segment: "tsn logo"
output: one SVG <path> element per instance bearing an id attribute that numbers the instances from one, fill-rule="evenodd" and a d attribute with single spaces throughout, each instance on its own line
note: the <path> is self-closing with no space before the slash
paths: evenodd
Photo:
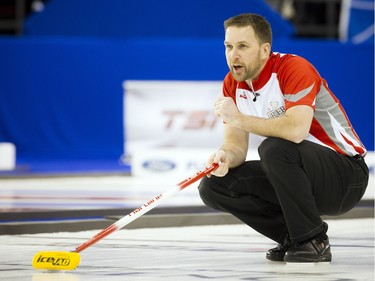
<path id="1" fill-rule="evenodd" d="M 70 263 L 70 259 L 68 258 L 57 258 L 44 256 L 40 255 L 37 260 L 38 263 L 49 263 L 55 266 L 68 266 Z"/>

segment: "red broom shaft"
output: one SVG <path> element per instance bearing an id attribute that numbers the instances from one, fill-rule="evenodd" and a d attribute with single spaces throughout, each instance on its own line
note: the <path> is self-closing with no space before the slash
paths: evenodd
<path id="1" fill-rule="evenodd" d="M 181 182 L 175 187 L 155 197 L 151 200 L 146 203 L 125 216 L 111 225 L 94 236 L 89 240 L 76 248 L 75 252 L 79 253 L 100 240 L 112 233 L 122 228 L 128 224 L 159 205 L 163 201 L 167 199 L 178 192 L 182 190 L 186 187 L 197 181 L 217 168 L 219 164 L 213 163 L 204 169 L 198 172 L 193 176 L 186 179 Z"/>

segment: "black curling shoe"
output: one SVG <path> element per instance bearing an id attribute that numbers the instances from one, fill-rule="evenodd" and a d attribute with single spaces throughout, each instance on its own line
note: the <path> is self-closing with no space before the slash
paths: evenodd
<path id="1" fill-rule="evenodd" d="M 270 249 L 267 251 L 266 256 L 267 259 L 273 261 L 284 261 L 284 257 L 286 253 L 291 247 L 291 243 L 289 239 L 287 238 L 286 237 L 285 242 L 278 244 L 277 247 Z"/>
<path id="2" fill-rule="evenodd" d="M 324 240 L 317 237 L 309 241 L 296 245 L 292 245 L 285 255 L 284 260 L 286 262 L 296 262 L 294 263 L 303 262 L 329 262 L 332 260 L 332 256 L 329 242 L 328 238 Z"/>

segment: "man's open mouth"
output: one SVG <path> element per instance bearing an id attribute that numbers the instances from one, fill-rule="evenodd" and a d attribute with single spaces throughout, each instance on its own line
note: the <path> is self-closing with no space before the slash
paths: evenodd
<path id="1" fill-rule="evenodd" d="M 242 69 L 244 67 L 241 65 L 236 65 L 238 64 L 234 65 L 233 64 L 233 69 L 236 71 L 238 71 Z"/>

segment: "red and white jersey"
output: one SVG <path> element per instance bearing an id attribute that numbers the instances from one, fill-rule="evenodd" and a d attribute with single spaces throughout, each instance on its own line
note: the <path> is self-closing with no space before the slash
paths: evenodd
<path id="1" fill-rule="evenodd" d="M 250 89 L 246 82 L 239 82 L 235 81 L 230 71 L 225 78 L 223 84 L 223 90 L 224 96 L 232 97 L 236 103 L 239 110 L 243 114 L 267 118 L 276 118 L 283 115 L 290 108 L 297 105 L 306 105 L 311 106 L 314 110 L 314 114 L 313 119 L 307 140 L 330 148 L 345 156 L 366 155 L 366 150 L 353 128 L 340 102 L 330 90 L 326 82 L 312 65 L 308 61 L 301 57 L 288 54 L 272 53 L 266 65 L 257 79 L 251 82 L 254 89 Z M 256 94 L 256 101 L 253 100 Z"/>

